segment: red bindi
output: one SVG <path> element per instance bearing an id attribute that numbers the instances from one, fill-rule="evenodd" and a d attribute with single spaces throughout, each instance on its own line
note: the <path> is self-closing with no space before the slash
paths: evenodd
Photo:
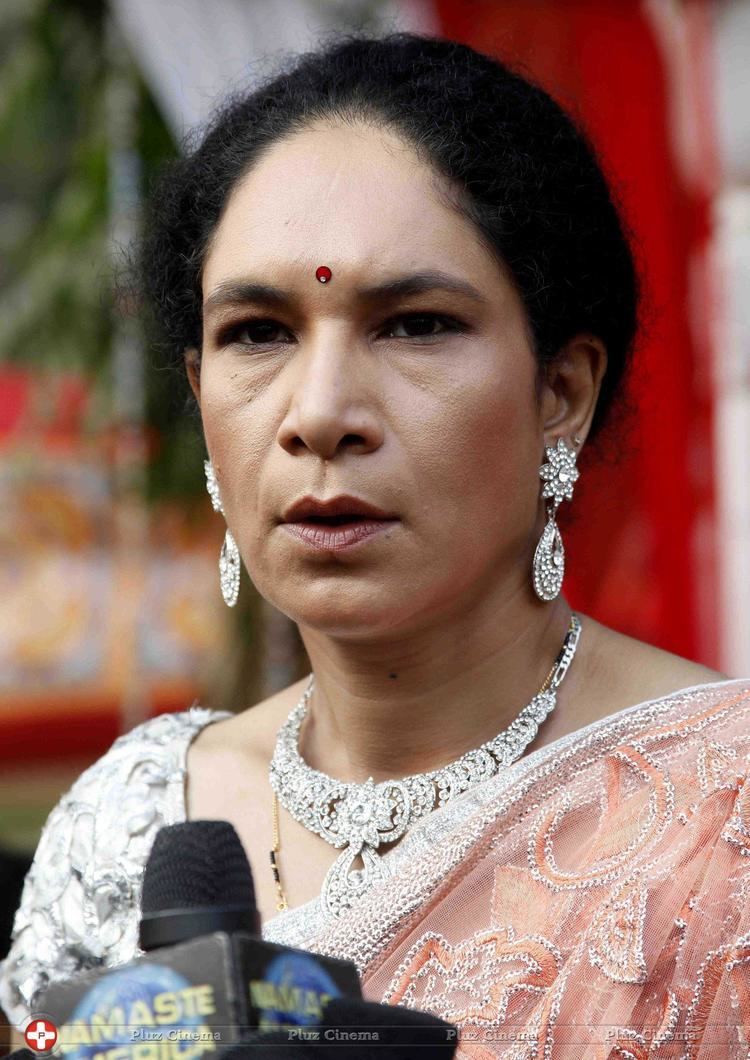
<path id="1" fill-rule="evenodd" d="M 326 266 L 319 266 L 316 271 L 316 278 L 322 283 L 327 283 L 331 279 L 332 273 L 330 268 Z"/>

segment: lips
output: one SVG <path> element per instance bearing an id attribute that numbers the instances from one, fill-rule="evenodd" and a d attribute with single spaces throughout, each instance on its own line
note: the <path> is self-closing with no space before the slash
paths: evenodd
<path id="1" fill-rule="evenodd" d="M 318 524 L 332 526 L 339 526 L 363 521 L 366 517 L 362 515 L 352 514 L 344 514 L 346 515 L 328 516 L 308 516 L 302 520 L 294 520 L 297 522 L 303 522 L 313 524 Z"/>
<path id="2" fill-rule="evenodd" d="M 282 529 L 311 554 L 317 553 L 330 559 L 333 554 L 341 555 L 367 548 L 367 543 L 389 538 L 388 529 L 399 522 L 399 517 L 361 498 L 346 494 L 323 500 L 309 495 L 298 500 L 287 509 L 281 521 Z"/>
<path id="3" fill-rule="evenodd" d="M 282 517 L 282 521 L 288 523 L 302 523 L 335 526 L 364 521 L 383 521 L 395 519 L 395 515 L 352 495 L 341 495 L 325 500 L 320 499 L 307 495 L 290 506 Z"/>

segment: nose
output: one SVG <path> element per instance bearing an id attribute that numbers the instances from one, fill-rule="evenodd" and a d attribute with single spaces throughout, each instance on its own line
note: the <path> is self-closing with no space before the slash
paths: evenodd
<path id="1" fill-rule="evenodd" d="M 278 443 L 294 456 L 307 449 L 324 460 L 332 460 L 341 449 L 363 454 L 376 450 L 383 443 L 384 431 L 378 396 L 379 392 L 374 354 L 339 336 L 334 338 L 329 334 L 327 338 L 322 335 L 299 355 L 289 374 L 291 391 L 288 401 L 288 411 L 279 428 Z"/>

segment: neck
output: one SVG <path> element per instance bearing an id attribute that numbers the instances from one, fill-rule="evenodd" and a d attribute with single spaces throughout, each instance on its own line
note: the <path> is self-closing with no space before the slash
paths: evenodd
<path id="1" fill-rule="evenodd" d="M 364 643 L 334 638 L 303 626 L 300 631 L 316 678 L 300 738 L 300 751 L 307 764 L 345 782 L 383 781 L 439 768 L 488 740 L 506 728 L 541 689 L 561 649 L 570 624 L 571 608 L 563 597 L 548 604 L 532 602 L 520 609 L 516 600 L 485 615 L 481 607 L 414 634 Z M 577 684 L 575 659 L 561 687 L 571 701 Z M 581 643 L 587 635 L 582 622 Z"/>

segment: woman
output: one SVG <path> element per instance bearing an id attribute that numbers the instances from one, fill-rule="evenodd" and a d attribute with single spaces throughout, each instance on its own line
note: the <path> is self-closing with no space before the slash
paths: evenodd
<path id="1" fill-rule="evenodd" d="M 421 1008 L 461 1025 L 464 1056 L 647 1056 L 704 1056 L 715 1043 L 738 1049 L 749 1009 L 750 786 L 747 782 L 750 681 L 733 679 L 573 614 L 561 591 L 565 555 L 554 516 L 572 500 L 580 451 L 597 443 L 624 383 L 637 326 L 638 284 L 624 228 L 588 141 L 546 93 L 497 62 L 453 42 L 400 34 L 383 40 L 347 39 L 304 57 L 248 96 L 230 101 L 197 147 L 172 166 L 154 195 L 144 259 L 145 283 L 172 352 L 183 359 L 206 435 L 208 491 L 227 524 L 220 579 L 227 604 L 236 602 L 240 556 L 259 592 L 299 625 L 312 675 L 236 716 L 200 708 L 151 720 L 120 739 L 74 786 L 48 819 L 16 918 L 14 944 L 0 979 L 0 1002 L 20 1027 L 43 983 L 100 963 L 115 965 L 135 956 L 141 871 L 158 826 L 189 817 L 232 821 L 250 857 L 267 938 L 357 960 L 368 998 Z"/>

